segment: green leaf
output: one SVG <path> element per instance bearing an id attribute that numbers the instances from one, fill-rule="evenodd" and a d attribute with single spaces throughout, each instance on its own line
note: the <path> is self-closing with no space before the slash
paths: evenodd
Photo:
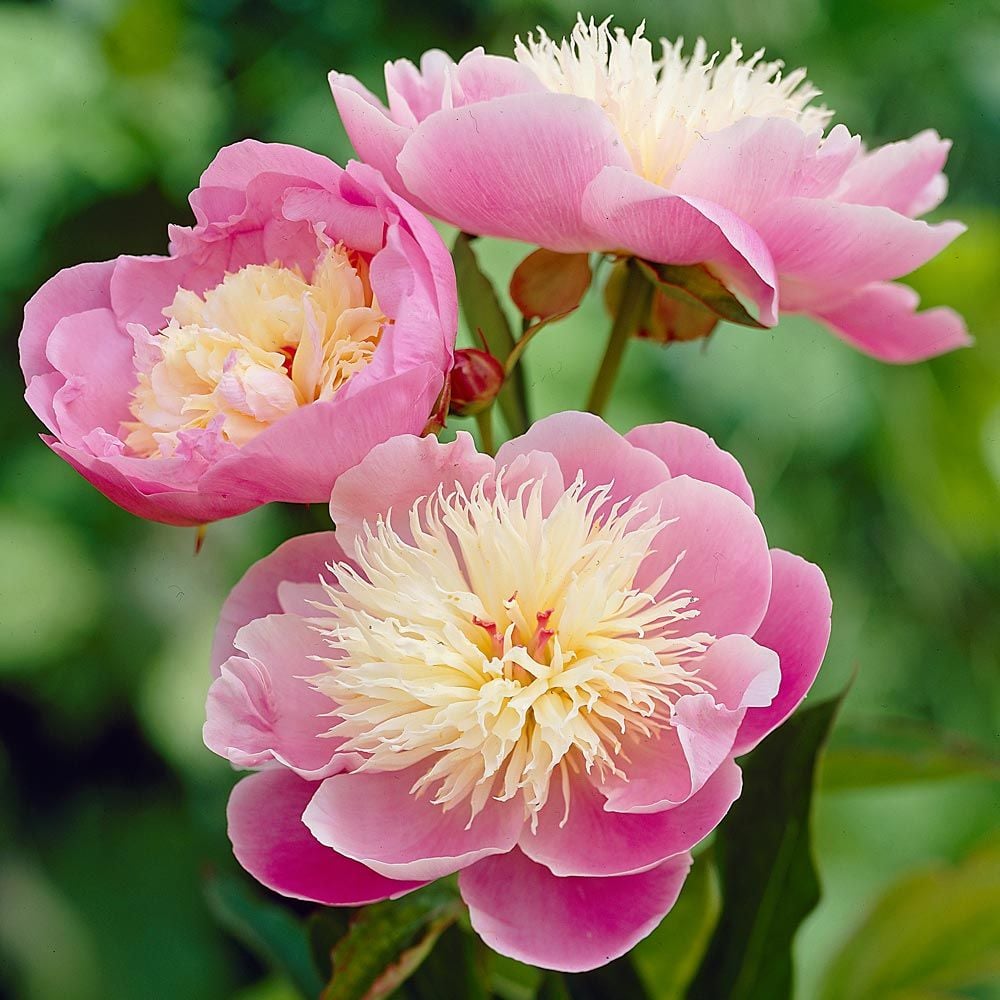
<path id="1" fill-rule="evenodd" d="M 792 996 L 792 941 L 801 923 L 819 901 L 820 892 L 811 849 L 810 813 L 816 761 L 829 733 L 843 695 L 798 712 L 743 761 L 744 781 L 743 792 L 718 830 L 714 847 L 723 901 L 722 912 L 698 972 L 688 994 L 689 998 L 726 998 L 730 1000 L 778 1000 Z"/>
<path id="2" fill-rule="evenodd" d="M 419 966 L 443 932 L 455 921 L 461 911 L 460 900 L 453 886 L 442 880 L 395 900 L 390 900 L 365 907 L 356 912 L 345 935 L 335 945 L 331 954 L 332 976 L 320 1000 L 379 1000 L 392 994 Z"/>
<path id="3" fill-rule="evenodd" d="M 639 266 L 659 291 L 691 306 L 706 310 L 720 319 L 740 325 L 761 329 L 766 328 L 749 313 L 732 291 L 704 265 L 680 266 L 655 263 L 639 260 Z"/>
<path id="4" fill-rule="evenodd" d="M 455 923 L 446 929 L 419 968 L 403 985 L 399 997 L 408 1000 L 440 1000 L 447 997 L 460 997 L 464 1000 L 490 1000 L 487 985 L 487 949 L 473 933 Z"/>
<path id="5" fill-rule="evenodd" d="M 502 1000 L 542 1000 L 543 991 L 549 978 L 555 980 L 562 989 L 561 978 L 558 973 L 544 973 L 539 969 L 500 955 L 490 949 L 486 949 L 489 981 L 492 992 Z M 555 1000 L 555 996 L 566 996 L 564 992 L 553 996 L 550 1000 Z"/>
<path id="6" fill-rule="evenodd" d="M 462 312 L 470 331 L 477 340 L 475 347 L 481 346 L 477 338 L 481 336 L 488 351 L 503 364 L 515 346 L 515 340 L 508 320 L 491 281 L 481 268 L 472 245 L 473 237 L 461 231 L 456 237 L 452 252 Z M 528 429 L 527 398 L 522 366 L 518 365 L 510 375 L 508 380 L 497 398 L 511 435 L 518 435 Z"/>
<path id="7" fill-rule="evenodd" d="M 650 997 L 632 962 L 630 955 L 626 955 L 604 966 L 585 973 L 565 974 L 563 978 L 569 997 L 573 1000 L 621 1000 L 624 996 L 634 1000 L 649 1000 Z"/>
<path id="8" fill-rule="evenodd" d="M 1000 762 L 984 753 L 980 748 L 951 734 L 943 733 L 928 725 L 907 720 L 881 719 L 869 726 L 855 725 L 840 727 L 824 757 L 820 771 L 821 786 L 826 791 L 849 790 L 972 776 L 1000 778 Z"/>
<path id="9" fill-rule="evenodd" d="M 823 1000 L 879 1000 L 887 998 L 946 996 L 955 991 L 987 983 L 1000 974 L 1000 845 L 994 844 L 974 853 L 956 867 L 939 866 L 906 875 L 889 888 L 847 941 L 828 970 L 822 989 Z"/>
<path id="10" fill-rule="evenodd" d="M 718 881 L 712 860 L 712 852 L 708 850 L 701 853 L 695 861 L 677 901 L 657 928 L 633 948 L 632 957 L 641 977 L 656 1000 L 680 1000 L 702 957 L 719 914 L 720 900 Z"/>
<path id="11" fill-rule="evenodd" d="M 206 885 L 206 894 L 209 907 L 220 923 L 267 964 L 288 978 L 302 996 L 311 1000 L 319 995 L 323 984 L 313 962 L 307 932 L 303 924 L 288 910 L 263 898 L 242 879 L 230 876 L 215 876 Z"/>

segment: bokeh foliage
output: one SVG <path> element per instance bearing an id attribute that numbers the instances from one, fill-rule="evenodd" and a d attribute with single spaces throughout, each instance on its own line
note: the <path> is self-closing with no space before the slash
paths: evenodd
<path id="1" fill-rule="evenodd" d="M 3 338 L 0 509 L 0 991 L 31 1000 L 143 997 L 278 1000 L 294 995 L 211 912 L 204 887 L 234 870 L 224 832 L 224 803 L 234 775 L 199 743 L 209 638 L 221 598 L 246 567 L 288 533 L 321 525 L 321 513 L 272 507 L 212 528 L 197 559 L 191 532 L 144 524 L 110 505 L 37 441 L 38 424 L 24 405 L 15 349 L 21 307 L 34 288 L 59 267 L 125 252 L 163 252 L 165 223 L 190 219 L 183 198 L 219 145 L 246 136 L 297 142 L 343 160 L 351 154 L 324 82 L 330 67 L 355 73 L 378 92 L 383 60 L 439 46 L 456 55 L 479 43 L 500 54 L 537 22 L 560 34 L 576 14 L 573 0 L 479 0 L 421 5 L 395 0 L 66 0 L 44 4 L 0 3 L 0 319 Z M 770 539 L 825 566 L 835 597 L 834 635 L 817 693 L 838 691 L 854 669 L 858 674 L 834 734 L 815 819 L 823 900 L 796 940 L 798 996 L 995 996 L 986 981 L 999 970 L 956 950 L 988 924 L 997 881 L 995 767 L 990 766 L 1000 705 L 1000 339 L 997 320 L 1000 214 L 995 187 L 1000 148 L 1000 23 L 996 6 L 971 0 L 801 0 L 622 3 L 615 18 L 629 29 L 645 15 L 649 34 L 698 35 L 724 47 L 731 35 L 809 69 L 837 116 L 874 143 L 904 137 L 930 125 L 955 140 L 947 214 L 965 220 L 971 231 L 912 279 L 927 304 L 950 303 L 964 312 L 979 342 L 974 349 L 911 368 L 886 368 L 857 354 L 809 322 L 791 319 L 772 332 L 721 327 L 706 346 L 633 343 L 609 417 L 619 427 L 668 418 L 699 424 L 737 455 L 748 471 Z M 535 415 L 582 404 L 608 324 L 594 290 L 572 318 L 541 333 L 526 356 L 528 394 Z M 502 287 L 527 248 L 482 241 L 476 254 Z M 640 954 L 640 968 L 656 968 L 656 955 Z"/>

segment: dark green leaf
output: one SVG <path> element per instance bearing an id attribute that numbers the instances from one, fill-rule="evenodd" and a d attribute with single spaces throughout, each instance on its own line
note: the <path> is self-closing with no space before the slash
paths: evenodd
<path id="1" fill-rule="evenodd" d="M 570 994 L 563 974 L 549 971 L 545 973 L 540 983 L 535 1000 L 570 1000 Z"/>
<path id="2" fill-rule="evenodd" d="M 263 898 L 242 879 L 229 876 L 216 876 L 207 883 L 206 892 L 209 907 L 219 921 L 236 938 L 270 966 L 287 977 L 303 996 L 311 1000 L 319 995 L 323 984 L 312 958 L 307 932 L 303 924 L 288 910 Z"/>
<path id="3" fill-rule="evenodd" d="M 657 928 L 633 949 L 632 958 L 644 982 L 656 1000 L 680 1000 L 698 965 L 718 917 L 721 896 L 710 850 L 702 852 L 695 861 L 678 900 Z"/>
<path id="4" fill-rule="evenodd" d="M 307 918 L 306 929 L 313 961 L 324 982 L 328 981 L 332 973 L 331 954 L 336 944 L 347 932 L 352 911 L 346 908 L 324 907 L 315 911 Z"/>
<path id="5" fill-rule="evenodd" d="M 742 794 L 717 832 L 714 848 L 723 898 L 722 912 L 697 975 L 687 994 L 693 1000 L 754 1000 L 761 997 L 778 1000 L 792 996 L 791 944 L 801 923 L 819 901 L 820 891 L 812 855 L 810 824 L 811 802 L 817 759 L 829 733 L 843 695 L 798 712 L 744 760 L 744 785 Z"/>
<path id="6" fill-rule="evenodd" d="M 828 971 L 822 993 L 823 1000 L 879 1000 L 884 997 L 919 997 L 943 995 L 989 982 L 1000 975 L 1000 846 L 994 845 L 973 854 L 957 867 L 940 866 L 907 875 L 890 887 L 840 951 Z"/>
<path id="7" fill-rule="evenodd" d="M 820 773 L 821 785 L 825 791 L 856 789 L 971 776 L 1000 778 L 1000 762 L 988 756 L 978 747 L 950 734 L 943 733 L 925 724 L 903 720 L 881 719 L 868 726 L 853 725 L 839 728 L 824 756 Z"/>
<path id="8" fill-rule="evenodd" d="M 524 964 L 486 949 L 489 980 L 492 992 L 501 1000 L 542 1000 L 544 990 L 549 979 L 556 981 L 558 986 L 563 989 L 559 973 L 544 973 L 535 967 Z M 551 995 L 550 1000 L 566 996 L 565 992 Z"/>
<path id="9" fill-rule="evenodd" d="M 694 307 L 705 309 L 719 318 L 740 325 L 761 329 L 765 326 L 754 318 L 731 291 L 703 265 L 679 266 L 655 263 L 639 260 L 640 267 L 661 292 Z"/>
<path id="10" fill-rule="evenodd" d="M 514 347 L 515 341 L 508 319 L 501 305 L 493 284 L 480 267 L 469 234 L 459 232 L 452 251 L 462 312 L 468 326 L 476 341 L 474 346 L 481 347 L 480 336 L 491 354 L 503 364 Z M 510 375 L 508 380 L 498 397 L 498 401 L 511 434 L 518 435 L 527 430 L 528 425 L 526 392 L 522 366 L 518 365 Z"/>
<path id="11" fill-rule="evenodd" d="M 487 950 L 471 930 L 466 930 L 454 922 L 442 935 L 420 966 L 403 985 L 399 995 L 407 1000 L 441 1000 L 448 997 L 460 997 L 464 1000 L 488 1000 L 487 977 Z"/>
<path id="12" fill-rule="evenodd" d="M 624 996 L 634 1000 L 649 1000 L 650 996 L 638 974 L 628 954 L 604 966 L 586 973 L 564 974 L 564 980 L 570 1000 L 621 1000 Z"/>
<path id="13" fill-rule="evenodd" d="M 440 936 L 458 917 L 462 906 L 455 890 L 448 882 L 439 881 L 398 899 L 374 904 L 357 911 L 345 935 L 338 941 L 331 954 L 333 974 L 322 996 L 322 1000 L 379 1000 L 392 994 L 416 970 Z"/>

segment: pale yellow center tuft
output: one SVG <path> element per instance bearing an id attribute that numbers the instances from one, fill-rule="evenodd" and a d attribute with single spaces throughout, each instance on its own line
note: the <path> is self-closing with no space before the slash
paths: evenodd
<path id="1" fill-rule="evenodd" d="M 164 313 L 170 323 L 151 340 L 152 362 L 140 373 L 130 409 L 136 421 L 125 422 L 126 444 L 134 452 L 151 458 L 173 455 L 182 433 L 216 426 L 223 440 L 242 446 L 272 423 L 299 407 L 330 398 L 348 379 L 370 363 L 386 321 L 374 301 L 367 277 L 367 264 L 339 245 L 323 253 L 309 282 L 298 269 L 274 265 L 247 265 L 201 296 L 181 287 Z"/>
<path id="2" fill-rule="evenodd" d="M 699 37 L 690 56 L 682 56 L 683 37 L 673 43 L 661 38 L 661 57 L 655 60 L 652 44 L 643 35 L 645 26 L 641 24 L 630 40 L 621 28 L 609 29 L 610 18 L 599 24 L 579 18 L 570 38 L 557 44 L 539 27 L 537 39 L 529 33 L 527 44 L 515 39 L 515 59 L 531 70 L 549 90 L 594 100 L 602 107 L 619 132 L 637 173 L 659 185 L 669 186 L 685 158 L 704 136 L 749 117 L 779 117 L 798 122 L 807 132 L 823 130 L 833 114 L 824 107 L 807 106 L 819 93 L 806 79 L 805 69 L 797 69 L 784 77 L 782 61 L 762 62 L 763 48 L 744 61 L 742 46 L 734 39 L 729 53 L 720 61 L 718 52 L 709 56 L 705 41 Z"/>
<path id="3" fill-rule="evenodd" d="M 363 755 L 362 770 L 395 771 L 421 765 L 426 769 L 411 789 L 447 809 L 466 803 L 473 819 L 491 797 L 505 801 L 520 795 L 533 822 L 549 797 L 550 782 L 559 779 L 567 816 L 573 775 L 593 780 L 627 771 L 627 740 L 653 736 L 667 721 L 677 695 L 708 688 L 685 663 L 702 654 L 713 637 L 703 634 L 678 636 L 678 624 L 697 615 L 693 594 L 666 589 L 677 561 L 641 590 L 635 580 L 661 532 L 674 530 L 671 523 L 637 507 L 607 506 L 610 486 L 586 491 L 579 478 L 546 513 L 543 503 L 544 483 L 532 481 L 507 498 L 500 482 L 483 481 L 469 491 L 440 492 L 417 502 L 406 515 L 406 539 L 383 519 L 363 529 L 355 548 L 359 571 L 338 563 L 314 624 L 337 652 L 313 683 L 337 704 L 331 735 L 347 738 L 343 750 Z"/>

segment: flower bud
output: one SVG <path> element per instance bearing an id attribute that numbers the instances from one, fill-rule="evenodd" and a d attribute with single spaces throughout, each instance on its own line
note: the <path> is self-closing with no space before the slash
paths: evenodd
<path id="1" fill-rule="evenodd" d="M 484 351 L 476 349 L 462 349 L 455 352 L 455 359 L 450 378 L 451 395 L 450 413 L 462 416 L 478 414 L 492 404 L 503 385 L 505 377 L 504 367 L 495 357 Z"/>

